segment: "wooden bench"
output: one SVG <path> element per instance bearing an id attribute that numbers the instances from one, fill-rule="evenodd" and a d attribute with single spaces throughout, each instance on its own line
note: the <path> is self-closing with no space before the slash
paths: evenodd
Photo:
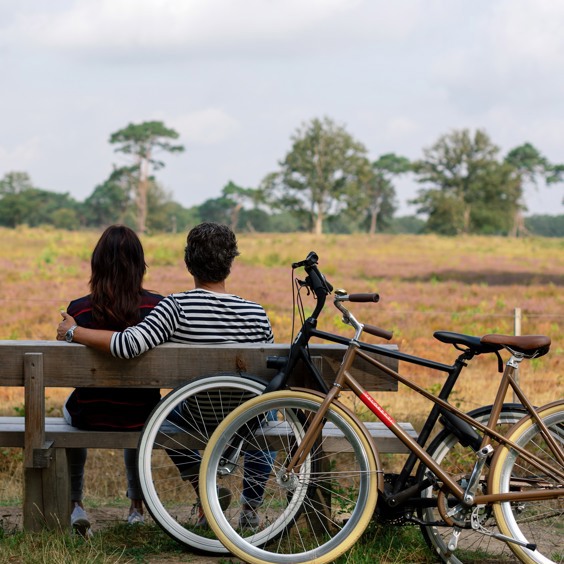
<path id="1" fill-rule="evenodd" d="M 66 449 L 79 447 L 109 449 L 136 448 L 140 433 L 83 431 L 70 426 L 61 418 L 45 416 L 45 388 L 97 387 L 140 387 L 159 388 L 164 392 L 199 376 L 230 372 L 245 372 L 269 380 L 276 372 L 266 367 L 266 359 L 270 356 L 286 356 L 289 345 L 223 346 L 191 346 L 172 344 L 161 345 L 138 358 L 130 360 L 117 359 L 81 345 L 49 341 L 0 341 L 0 386 L 24 387 L 25 417 L 0 416 L 0 447 L 18 447 L 24 449 L 23 525 L 25 530 L 39 530 L 44 527 L 59 528 L 70 522 L 70 485 Z M 343 354 L 343 345 L 310 345 L 312 353 L 321 368 L 324 379 L 331 384 Z M 397 391 L 397 383 L 362 360 L 352 373 L 368 390 Z M 370 425 L 372 435 L 381 452 L 405 452 L 405 447 L 381 424 L 375 423 Z M 313 386 L 298 368 L 289 385 Z M 397 369 L 397 360 L 381 357 L 387 366 Z M 404 424 L 405 428 L 414 435 L 412 425 Z M 339 437 L 334 437 L 336 450 Z"/>

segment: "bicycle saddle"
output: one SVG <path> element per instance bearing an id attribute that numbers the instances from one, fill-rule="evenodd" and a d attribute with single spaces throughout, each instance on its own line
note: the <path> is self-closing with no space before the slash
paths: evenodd
<path id="1" fill-rule="evenodd" d="M 512 351 L 520 353 L 529 358 L 538 357 L 545 355 L 549 351 L 551 343 L 550 337 L 542 335 L 511 336 L 496 334 L 487 334 L 480 339 L 482 343 L 502 346 Z"/>
<path id="2" fill-rule="evenodd" d="M 450 344 L 454 345 L 457 349 L 462 350 L 462 348 L 470 349 L 475 354 L 489 353 L 496 352 L 502 349 L 503 345 L 499 343 L 489 343 L 485 342 L 479 337 L 447 331 L 436 331 L 433 335 L 436 339 L 444 343 Z"/>

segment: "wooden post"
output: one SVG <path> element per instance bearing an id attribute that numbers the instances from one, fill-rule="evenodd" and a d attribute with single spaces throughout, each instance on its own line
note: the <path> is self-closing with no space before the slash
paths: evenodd
<path id="1" fill-rule="evenodd" d="M 514 335 L 519 336 L 522 334 L 521 331 L 522 313 L 521 308 L 518 307 L 514 309 Z M 516 395 L 513 391 L 513 402 L 518 404 L 519 400 Z M 519 372 L 518 370 L 515 376 L 516 383 L 519 384 Z"/>
<path id="2" fill-rule="evenodd" d="M 45 514 L 43 502 L 43 482 L 41 469 L 34 467 L 34 452 L 43 446 L 45 439 L 44 430 L 45 410 L 43 376 L 43 353 L 25 353 L 24 358 L 25 408 L 24 457 L 24 489 L 23 520 L 24 530 L 39 531 L 43 527 Z"/>

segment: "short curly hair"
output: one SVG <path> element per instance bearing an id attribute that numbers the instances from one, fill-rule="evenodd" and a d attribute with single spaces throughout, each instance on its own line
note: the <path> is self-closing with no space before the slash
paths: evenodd
<path id="1" fill-rule="evenodd" d="M 194 277 L 203 282 L 222 282 L 229 276 L 233 261 L 239 254 L 235 233 L 228 226 L 210 222 L 204 222 L 191 229 L 188 233 L 184 259 L 187 269 Z"/>

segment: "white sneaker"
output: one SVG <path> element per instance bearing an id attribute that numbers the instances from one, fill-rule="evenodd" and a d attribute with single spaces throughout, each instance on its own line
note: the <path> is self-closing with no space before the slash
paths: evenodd
<path id="1" fill-rule="evenodd" d="M 84 509 L 80 505 L 76 504 L 71 514 L 71 527 L 73 531 L 85 538 L 89 538 L 93 536 L 93 533 L 91 529 L 91 524 Z"/>
<path id="2" fill-rule="evenodd" d="M 144 523 L 144 515 L 140 513 L 137 509 L 134 509 L 129 515 L 127 521 L 129 525 L 142 524 Z"/>

